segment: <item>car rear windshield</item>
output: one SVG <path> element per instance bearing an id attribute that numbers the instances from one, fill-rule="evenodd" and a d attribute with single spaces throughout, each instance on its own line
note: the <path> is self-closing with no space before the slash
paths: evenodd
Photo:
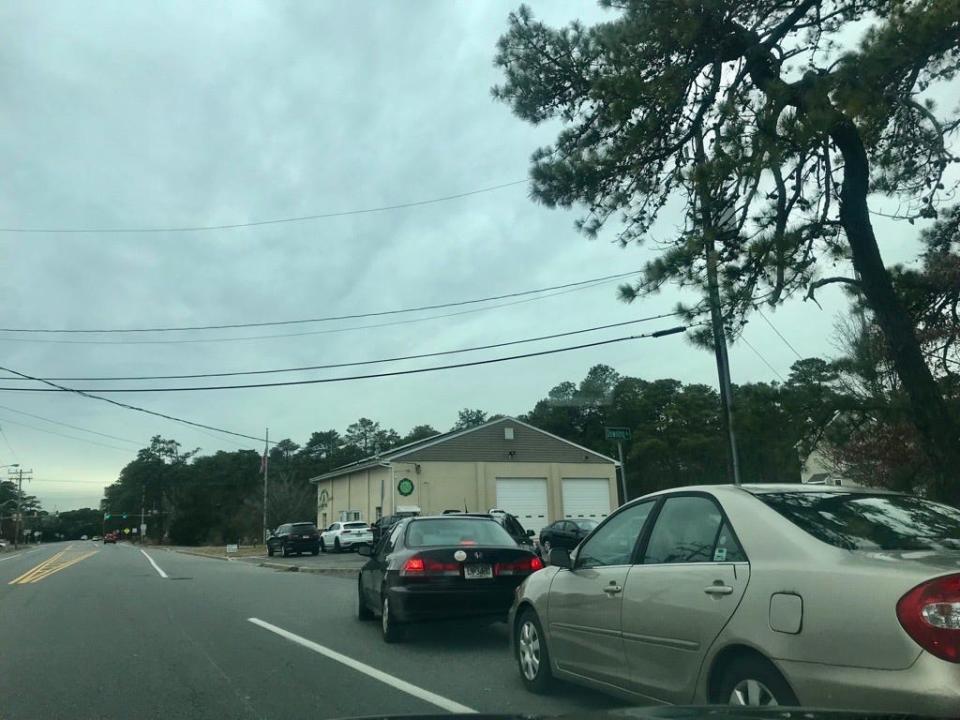
<path id="1" fill-rule="evenodd" d="M 462 545 L 467 546 L 477 545 L 484 546 L 516 546 L 517 544 L 501 525 L 493 520 L 452 518 L 418 520 L 410 522 L 406 530 L 405 544 L 409 547 L 454 546 Z"/>
<path id="2" fill-rule="evenodd" d="M 297 531 L 306 531 L 315 529 L 315 525 L 312 523 L 296 523 L 289 526 L 293 529 Z"/>
<path id="3" fill-rule="evenodd" d="M 344 528 L 348 529 L 367 528 L 367 524 L 364 522 L 349 522 L 344 524 Z"/>
<path id="4" fill-rule="evenodd" d="M 960 550 L 960 511 L 953 508 L 910 496 L 852 493 L 818 492 L 779 492 L 758 494 L 759 498 L 793 523 L 818 539 L 840 548 L 855 550 Z"/>
<path id="5" fill-rule="evenodd" d="M 573 522 L 580 528 L 584 530 L 590 531 L 597 527 L 598 523 L 597 521 L 590 519 L 574 519 Z"/>

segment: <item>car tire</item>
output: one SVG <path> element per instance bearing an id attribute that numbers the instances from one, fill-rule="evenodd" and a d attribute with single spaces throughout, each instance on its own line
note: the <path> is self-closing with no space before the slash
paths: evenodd
<path id="1" fill-rule="evenodd" d="M 268 544 L 267 549 L 267 553 L 268 557 L 273 557 L 275 553 L 274 549 L 270 546 Z"/>
<path id="2" fill-rule="evenodd" d="M 361 621 L 369 621 L 374 619 L 374 615 L 368 606 L 363 596 L 362 585 L 362 575 L 358 580 L 357 618 Z"/>
<path id="3" fill-rule="evenodd" d="M 757 656 L 742 656 L 735 659 L 723 669 L 720 681 L 717 687 L 717 695 L 713 702 L 720 704 L 761 707 L 766 706 L 799 706 L 798 699 L 782 675 L 769 661 Z"/>
<path id="4" fill-rule="evenodd" d="M 320 545 L 319 547 L 321 552 L 325 553 L 328 551 L 327 550 L 324 542 L 322 538 L 320 541 Z"/>
<path id="5" fill-rule="evenodd" d="M 318 547 L 317 549 L 315 549 L 311 550 L 311 554 L 312 556 L 316 556 L 318 555 L 320 551 Z"/>
<path id="6" fill-rule="evenodd" d="M 335 538 L 334 545 L 334 552 L 339 553 L 342 551 L 342 550 L 339 538 Z"/>
<path id="7" fill-rule="evenodd" d="M 387 594 L 382 597 L 381 610 L 381 627 L 383 640 L 387 643 L 393 643 L 400 642 L 403 637 L 402 629 L 398 623 L 389 605 L 389 600 Z"/>
<path id="8" fill-rule="evenodd" d="M 528 608 L 522 612 L 518 619 L 514 639 L 514 651 L 521 679 L 526 689 L 534 693 L 543 694 L 551 690 L 554 684 L 554 680 L 550 666 L 550 660 L 545 637 L 536 612 Z"/>
<path id="9" fill-rule="evenodd" d="M 281 544 L 281 557 L 285 558 L 289 556 L 290 552 L 286 544 Z"/>

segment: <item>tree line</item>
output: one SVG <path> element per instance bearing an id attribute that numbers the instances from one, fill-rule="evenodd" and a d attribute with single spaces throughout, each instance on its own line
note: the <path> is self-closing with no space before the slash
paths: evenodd
<path id="1" fill-rule="evenodd" d="M 785 381 L 747 383 L 734 386 L 734 412 L 742 477 L 745 482 L 799 483 L 802 460 L 816 447 L 839 475 L 866 485 L 884 486 L 937 496 L 939 483 L 910 422 L 910 407 L 868 312 L 854 312 L 853 319 L 837 332 L 847 351 L 839 360 L 808 358 L 795 361 Z M 615 456 L 615 446 L 605 439 L 606 426 L 628 427 L 633 437 L 624 446 L 628 493 L 632 497 L 668 487 L 729 482 L 729 460 L 718 392 L 710 386 L 671 379 L 648 380 L 620 374 L 609 365 L 597 364 L 579 381 L 558 384 L 519 419 L 604 454 Z M 107 488 L 100 511 L 112 514 L 107 529 L 136 525 L 143 506 L 150 540 L 181 544 L 253 542 L 260 538 L 263 506 L 262 456 L 255 450 L 221 451 L 206 456 L 197 449 L 185 450 L 177 441 L 157 436 L 121 472 L 117 481 Z M 286 437 L 270 447 L 268 525 L 315 519 L 315 490 L 308 479 L 381 451 L 438 434 L 437 428 L 423 423 L 402 434 L 370 418 L 361 418 L 341 432 L 335 429 L 314 431 L 302 445 Z M 451 430 L 468 428 L 499 417 L 479 408 L 464 408 Z M 960 409 L 960 384 L 954 372 L 942 376 L 943 391 L 954 409 Z"/>

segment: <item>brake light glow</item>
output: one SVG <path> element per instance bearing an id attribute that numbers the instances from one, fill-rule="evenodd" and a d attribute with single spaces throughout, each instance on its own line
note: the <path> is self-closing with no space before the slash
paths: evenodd
<path id="1" fill-rule="evenodd" d="M 897 616 L 904 629 L 923 649 L 940 658 L 955 663 L 960 663 L 960 575 L 951 575 L 934 579 L 917 586 L 904 595 L 897 604 Z"/>
<path id="2" fill-rule="evenodd" d="M 454 576 L 459 577 L 461 573 L 460 564 L 456 562 L 444 562 L 430 558 L 424 558 L 415 556 L 408 559 L 401 570 L 400 576 Z"/>
<path id="3" fill-rule="evenodd" d="M 534 556 L 529 558 L 523 558 L 507 563 L 497 563 L 494 568 L 494 575 L 523 575 L 530 574 L 545 567 L 539 557 Z"/>
<path id="4" fill-rule="evenodd" d="M 416 557 L 412 557 L 406 561 L 401 571 L 401 575 L 422 574 L 424 570 L 424 562 L 422 558 Z"/>

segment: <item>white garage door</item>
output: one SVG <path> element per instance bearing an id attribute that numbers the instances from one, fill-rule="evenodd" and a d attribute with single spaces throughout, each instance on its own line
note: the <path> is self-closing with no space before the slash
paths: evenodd
<path id="1" fill-rule="evenodd" d="M 547 488 L 547 480 L 543 478 L 497 478 L 497 507 L 516 516 L 526 530 L 532 530 L 536 533 L 548 523 Z"/>
<path id="2" fill-rule="evenodd" d="M 608 479 L 584 478 L 563 478 L 562 483 L 563 514 L 564 518 L 587 518 L 599 521 L 606 517 L 610 511 L 610 484 Z"/>

